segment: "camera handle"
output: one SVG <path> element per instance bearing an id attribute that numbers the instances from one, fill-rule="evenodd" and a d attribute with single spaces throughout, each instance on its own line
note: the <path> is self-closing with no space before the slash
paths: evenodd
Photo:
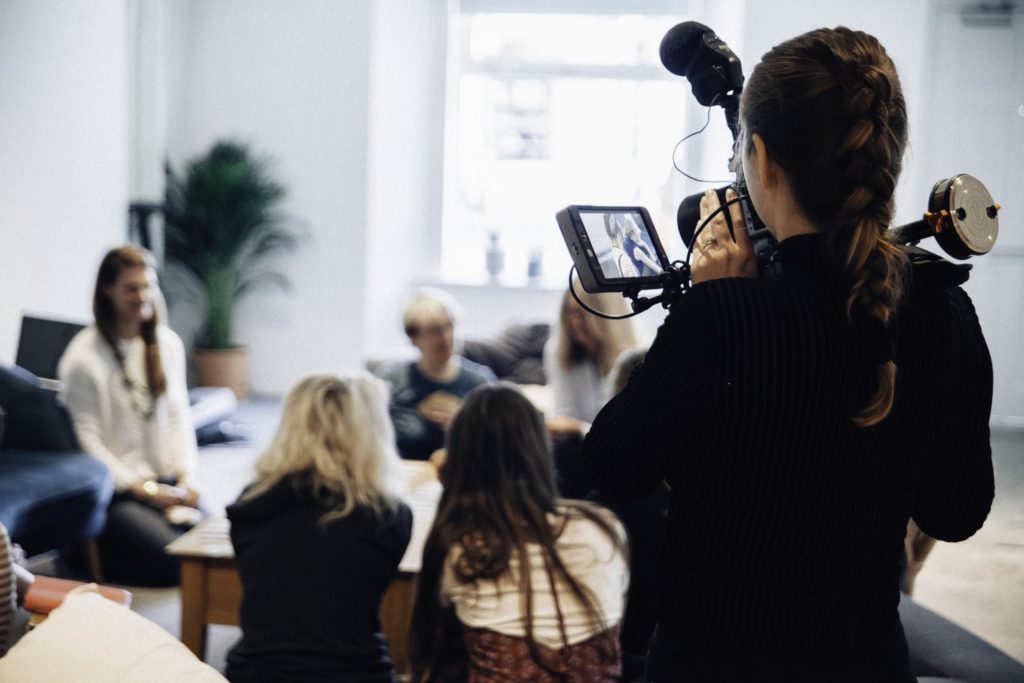
<path id="1" fill-rule="evenodd" d="M 594 309 L 584 303 L 575 290 L 573 275 L 576 271 L 575 265 L 570 268 L 568 282 L 569 292 L 578 305 L 589 313 L 606 319 L 617 320 L 633 317 L 659 303 L 665 308 L 669 308 L 691 287 L 691 272 L 690 261 L 694 245 L 698 237 L 716 215 L 732 205 L 738 203 L 747 198 L 747 194 L 738 196 L 722 203 L 717 209 L 709 214 L 696 228 L 692 239 L 688 247 L 685 261 L 676 261 L 669 265 L 660 275 L 662 293 L 653 297 L 640 297 L 638 288 L 622 289 L 622 297 L 630 299 L 632 312 L 624 315 L 610 315 Z M 735 228 L 726 213 L 728 229 L 733 240 L 735 240 Z"/>
<path id="2" fill-rule="evenodd" d="M 631 300 L 631 306 L 634 315 L 645 311 L 659 303 L 665 308 L 670 308 L 690 287 L 690 265 L 686 262 L 675 261 L 661 273 L 661 284 L 663 289 L 662 293 L 654 297 L 644 298 L 638 296 L 638 290 L 627 291 L 622 294 Z"/>
<path id="3" fill-rule="evenodd" d="M 628 289 L 621 292 L 624 298 L 630 299 L 632 312 L 621 315 L 612 315 L 593 309 L 580 298 L 575 289 L 574 276 L 576 269 L 575 265 L 571 267 L 569 272 L 568 287 L 569 292 L 578 305 L 586 311 L 596 316 L 611 320 L 620 320 L 633 317 L 659 303 L 668 309 L 689 287 L 689 265 L 680 261 L 676 261 L 666 268 L 661 274 L 662 293 L 654 297 L 646 298 L 640 297 L 638 288 Z"/>

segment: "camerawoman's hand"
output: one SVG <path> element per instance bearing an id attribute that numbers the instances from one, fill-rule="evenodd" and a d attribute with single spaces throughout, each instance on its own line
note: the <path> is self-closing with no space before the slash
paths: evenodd
<path id="1" fill-rule="evenodd" d="M 724 212 L 719 212 L 697 236 L 691 267 L 691 277 L 694 284 L 720 278 L 733 277 L 756 277 L 758 273 L 752 246 L 748 236 L 740 205 L 736 203 L 728 207 L 734 229 L 735 241 L 730 234 Z M 714 190 L 708 190 L 700 202 L 700 211 L 701 223 L 709 215 L 720 207 L 720 203 Z M 726 193 L 726 200 L 736 199 L 735 192 L 730 188 Z"/>

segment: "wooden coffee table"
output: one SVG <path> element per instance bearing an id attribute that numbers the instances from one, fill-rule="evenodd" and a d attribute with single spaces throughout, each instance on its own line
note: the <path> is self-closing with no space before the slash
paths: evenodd
<path id="1" fill-rule="evenodd" d="M 181 641 L 201 659 L 205 659 L 207 628 L 210 624 L 239 625 L 239 611 L 243 592 L 229 535 L 229 521 L 222 516 L 208 518 L 166 547 L 167 552 L 181 559 Z M 408 646 L 407 638 L 424 543 L 433 521 L 441 491 L 432 464 L 415 461 L 403 461 L 396 475 L 398 489 L 413 513 L 413 531 L 408 548 L 399 566 L 399 573 L 389 586 L 382 599 L 380 614 L 382 631 L 388 640 L 392 659 L 399 674 L 409 673 Z"/>

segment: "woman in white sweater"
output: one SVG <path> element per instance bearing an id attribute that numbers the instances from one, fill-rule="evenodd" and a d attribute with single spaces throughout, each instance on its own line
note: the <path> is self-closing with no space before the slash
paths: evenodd
<path id="1" fill-rule="evenodd" d="M 105 463 L 113 475 L 116 491 L 99 545 L 104 569 L 114 579 L 137 584 L 170 585 L 178 583 L 178 561 L 164 552 L 163 547 L 181 533 L 180 523 L 198 506 L 199 494 L 191 484 L 196 462 L 196 440 L 190 416 L 185 375 L 185 353 L 180 337 L 159 322 L 156 303 L 158 296 L 152 257 L 137 247 L 127 246 L 108 251 L 100 266 L 93 298 L 95 324 L 84 329 L 70 343 L 57 369 L 64 386 L 64 397 L 82 448 Z"/>

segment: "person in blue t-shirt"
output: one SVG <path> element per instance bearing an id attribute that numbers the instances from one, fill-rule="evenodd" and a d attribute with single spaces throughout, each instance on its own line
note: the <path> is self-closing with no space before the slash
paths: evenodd
<path id="1" fill-rule="evenodd" d="M 472 362 L 455 353 L 455 327 L 457 303 L 447 292 L 427 287 L 419 291 L 407 304 L 403 317 L 405 332 L 419 352 L 419 358 L 415 361 L 390 364 L 380 369 L 377 374 L 391 385 L 390 415 L 394 425 L 400 455 L 407 459 L 425 460 L 444 445 L 445 432 L 463 397 L 477 386 L 495 381 L 496 377 L 489 368 Z"/>

